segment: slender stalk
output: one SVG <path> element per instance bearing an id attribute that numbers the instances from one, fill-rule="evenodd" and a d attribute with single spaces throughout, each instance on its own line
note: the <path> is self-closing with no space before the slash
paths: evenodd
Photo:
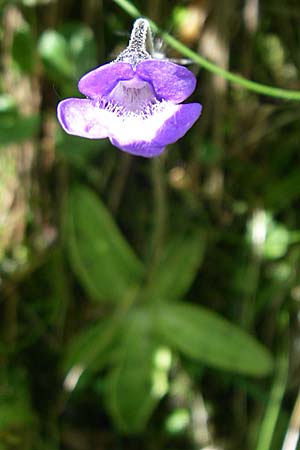
<path id="1" fill-rule="evenodd" d="M 277 362 L 277 366 L 275 370 L 275 375 L 274 380 L 269 399 L 259 434 L 258 439 L 256 450 L 268 450 L 271 448 L 271 444 L 280 410 L 282 401 L 284 394 L 287 380 L 288 364 L 288 358 L 285 350 L 279 357 Z"/>
<path id="2" fill-rule="evenodd" d="M 294 90 L 287 90 L 262 84 L 252 81 L 221 68 L 193 51 L 167 33 L 162 31 L 154 22 L 148 19 L 148 21 L 153 31 L 160 34 L 166 43 L 182 54 L 207 70 L 220 76 L 251 91 L 267 96 L 297 101 L 300 100 L 300 91 Z M 141 16 L 140 11 L 127 0 L 112 0 L 117 4 L 126 12 L 131 16 L 135 18 Z"/>
<path id="3" fill-rule="evenodd" d="M 130 171 L 132 161 L 132 157 L 130 155 L 124 154 L 121 159 L 118 172 L 116 176 L 113 181 L 109 198 L 108 204 L 110 209 L 114 215 L 116 214 L 120 204 L 122 197 Z"/>
<path id="4" fill-rule="evenodd" d="M 164 243 L 166 227 L 167 211 L 167 207 L 165 186 L 163 176 L 163 172 L 162 168 L 163 166 L 161 158 L 154 158 L 152 162 L 152 175 L 153 181 L 154 203 L 154 215 L 155 219 L 154 226 L 152 248 L 152 256 L 150 272 L 151 273 L 153 269 L 157 264 L 159 262 Z"/>

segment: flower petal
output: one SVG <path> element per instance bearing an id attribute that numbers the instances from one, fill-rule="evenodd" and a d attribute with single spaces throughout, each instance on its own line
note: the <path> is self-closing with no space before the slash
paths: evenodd
<path id="1" fill-rule="evenodd" d="M 192 104 L 176 105 L 166 102 L 164 108 L 147 118 L 132 117 L 126 118 L 112 130 L 110 130 L 110 139 L 113 145 L 129 153 L 145 157 L 152 157 L 157 156 L 162 153 L 166 145 L 175 142 L 184 135 L 195 122 L 201 114 L 202 106 L 196 103 Z"/>
<path id="2" fill-rule="evenodd" d="M 105 95 L 109 94 L 119 81 L 124 80 L 131 80 L 134 76 L 134 71 L 132 67 L 129 63 L 123 62 L 114 62 L 103 65 L 96 69 L 89 72 L 80 79 L 78 84 L 78 88 L 80 92 L 88 97 L 95 98 L 99 98 Z"/>
<path id="3" fill-rule="evenodd" d="M 108 131 L 110 114 L 104 110 L 97 108 L 91 100 L 87 99 L 70 98 L 59 102 L 57 109 L 57 117 L 64 130 L 69 134 L 75 135 L 92 139 L 99 139 L 108 137 Z"/>
<path id="4" fill-rule="evenodd" d="M 118 140 L 113 138 L 110 138 L 110 140 L 113 145 L 121 150 L 133 155 L 140 156 L 147 158 L 155 157 L 158 156 L 164 151 L 165 147 L 157 146 L 155 146 L 152 142 L 140 141 L 133 141 L 129 144 L 125 145 L 124 144 L 120 144 Z"/>
<path id="5" fill-rule="evenodd" d="M 202 109 L 202 105 L 197 103 L 178 105 L 177 109 L 173 115 L 167 120 L 165 122 L 158 132 L 153 142 L 154 144 L 166 146 L 167 145 L 175 142 L 186 134 L 186 133 L 193 125 L 199 117 L 201 113 Z"/>
<path id="6" fill-rule="evenodd" d="M 183 136 L 199 117 L 202 109 L 200 104 L 192 104 L 176 105 L 170 102 L 163 102 L 157 106 L 157 109 L 150 114 L 139 114 L 119 111 L 118 114 L 114 111 L 101 107 L 101 102 L 85 99 L 70 98 L 62 101 L 58 104 L 57 113 L 58 118 L 62 126 L 67 133 L 92 139 L 100 139 L 108 136 L 113 145 L 126 152 L 145 157 L 153 157 L 158 155 L 163 152 L 165 146 L 176 141 Z"/>
<path id="7" fill-rule="evenodd" d="M 190 96 L 194 90 L 196 85 L 196 79 L 193 73 L 186 68 L 169 61 L 160 61 L 151 59 L 140 62 L 137 66 L 136 72 L 139 77 L 151 83 L 159 99 L 169 100 L 176 103 L 180 103 Z"/>

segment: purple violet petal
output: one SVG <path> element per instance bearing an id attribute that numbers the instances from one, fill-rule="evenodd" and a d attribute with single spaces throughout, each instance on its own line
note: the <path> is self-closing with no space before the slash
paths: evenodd
<path id="1" fill-rule="evenodd" d="M 151 83 L 154 89 L 156 94 L 159 99 L 169 100 L 175 103 L 180 103 L 190 96 L 196 87 L 196 79 L 193 73 L 186 68 L 168 61 L 162 61 L 150 59 L 141 62 L 137 65 L 136 70 L 137 75 L 142 79 Z"/>
<path id="2" fill-rule="evenodd" d="M 100 139 L 108 137 L 108 130 L 110 118 L 110 114 L 104 110 L 95 107 L 93 101 L 88 99 L 69 98 L 60 102 L 57 108 L 57 116 L 60 123 L 64 130 L 69 134 L 92 139 Z"/>
<path id="3" fill-rule="evenodd" d="M 100 67 L 89 72 L 80 79 L 78 84 L 78 88 L 80 92 L 86 96 L 94 99 L 99 98 L 105 95 L 109 94 L 119 81 L 124 80 L 129 80 L 133 78 L 135 74 L 133 68 L 129 63 L 123 62 L 113 62 L 104 65 Z"/>
<path id="4" fill-rule="evenodd" d="M 99 139 L 109 137 L 113 145 L 129 153 L 146 157 L 157 156 L 164 151 L 165 146 L 176 141 L 183 136 L 199 117 L 202 109 L 200 104 L 191 104 L 177 105 L 167 101 L 146 106 L 139 112 L 135 112 L 122 107 L 116 107 L 108 102 L 97 101 L 88 99 L 69 98 L 58 103 L 57 116 L 62 126 L 67 133 L 92 139 Z"/>
<path id="5" fill-rule="evenodd" d="M 123 126 L 114 127 L 113 132 L 110 136 L 112 144 L 124 151 L 136 155 L 147 157 L 152 157 L 157 156 L 162 153 L 166 145 L 176 142 L 180 138 L 189 130 L 201 114 L 202 106 L 198 103 L 193 104 L 175 105 L 167 101 L 163 107 L 145 119 L 131 117 L 124 120 Z"/>
<path id="6" fill-rule="evenodd" d="M 166 120 L 162 127 L 158 132 L 153 142 L 154 145 L 161 145 L 165 146 L 175 142 L 186 134 L 186 133 L 194 124 L 197 120 L 201 114 L 202 109 L 202 105 L 197 103 L 193 103 L 187 104 L 178 105 L 175 114 L 171 116 L 168 120 Z"/>
<path id="7" fill-rule="evenodd" d="M 120 144 L 116 139 L 112 138 L 110 138 L 110 140 L 113 145 L 121 150 L 133 155 L 137 156 L 141 156 L 146 158 L 150 158 L 158 156 L 164 151 L 165 147 L 157 146 L 155 146 L 152 142 L 138 141 L 133 141 L 132 143 L 125 145 L 120 145 Z"/>
<path id="8" fill-rule="evenodd" d="M 157 154 L 161 152 L 166 145 L 156 141 L 156 137 L 167 121 L 175 114 L 179 106 L 169 102 L 162 102 L 147 107 L 138 113 L 131 112 L 127 110 L 122 111 L 118 116 L 114 115 L 109 132 L 109 136 L 113 144 L 119 148 L 130 153 L 138 154 L 141 156 L 150 157 L 153 153 Z M 152 150 L 153 146 L 156 149 Z"/>

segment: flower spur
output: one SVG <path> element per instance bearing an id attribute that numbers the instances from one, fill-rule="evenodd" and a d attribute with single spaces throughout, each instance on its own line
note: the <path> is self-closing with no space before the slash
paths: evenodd
<path id="1" fill-rule="evenodd" d="M 191 95 L 196 85 L 195 75 L 186 68 L 166 60 L 155 60 L 145 47 L 148 40 L 152 50 L 152 38 L 148 20 L 138 18 L 134 24 L 128 47 L 121 53 L 115 61 L 104 65 L 88 73 L 81 78 L 78 85 L 79 91 L 88 98 L 83 99 L 77 98 L 68 98 L 58 103 L 57 112 L 58 119 L 64 130 L 70 134 L 92 139 L 109 138 L 112 144 L 118 148 L 128 153 L 145 157 L 154 157 L 160 155 L 168 144 L 174 143 L 186 133 L 200 116 L 202 107 L 199 103 L 179 104 Z"/>

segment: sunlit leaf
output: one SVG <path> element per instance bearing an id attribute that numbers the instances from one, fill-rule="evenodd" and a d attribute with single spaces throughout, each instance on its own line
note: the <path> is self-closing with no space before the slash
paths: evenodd
<path id="1" fill-rule="evenodd" d="M 77 187 L 71 193 L 68 204 L 67 213 L 67 231 L 66 235 L 70 260 L 74 270 L 83 285 L 92 298 L 100 300 L 109 300 L 120 301 L 140 282 L 143 271 L 142 265 L 135 255 L 130 247 L 121 234 L 109 213 L 99 198 L 91 191 L 83 187 Z"/>
<path id="2" fill-rule="evenodd" d="M 75 80 L 74 65 L 68 43 L 62 34 L 54 30 L 45 30 L 39 41 L 38 48 L 39 52 L 44 64 L 49 77 L 56 80 L 66 79 Z"/>
<path id="3" fill-rule="evenodd" d="M 187 356 L 196 359 L 203 363 L 223 369 L 254 376 L 262 376 L 267 374 L 272 370 L 273 364 L 272 358 L 269 352 L 257 341 L 250 335 L 240 328 L 214 313 L 202 307 L 176 302 L 178 303 L 162 304 L 156 306 L 156 322 L 159 332 L 166 340 L 169 345 L 174 347 Z"/>
<path id="4" fill-rule="evenodd" d="M 275 222 L 271 224 L 268 230 L 264 247 L 264 253 L 265 257 L 269 259 L 273 259 L 280 258 L 285 255 L 288 249 L 290 242 L 290 234 L 288 229 L 284 226 Z"/>
<path id="5" fill-rule="evenodd" d="M 0 95 L 0 113 L 1 121 L 5 116 L 12 115 L 16 116 L 17 112 L 17 106 L 14 98 L 11 96 L 7 94 L 4 94 Z"/>

